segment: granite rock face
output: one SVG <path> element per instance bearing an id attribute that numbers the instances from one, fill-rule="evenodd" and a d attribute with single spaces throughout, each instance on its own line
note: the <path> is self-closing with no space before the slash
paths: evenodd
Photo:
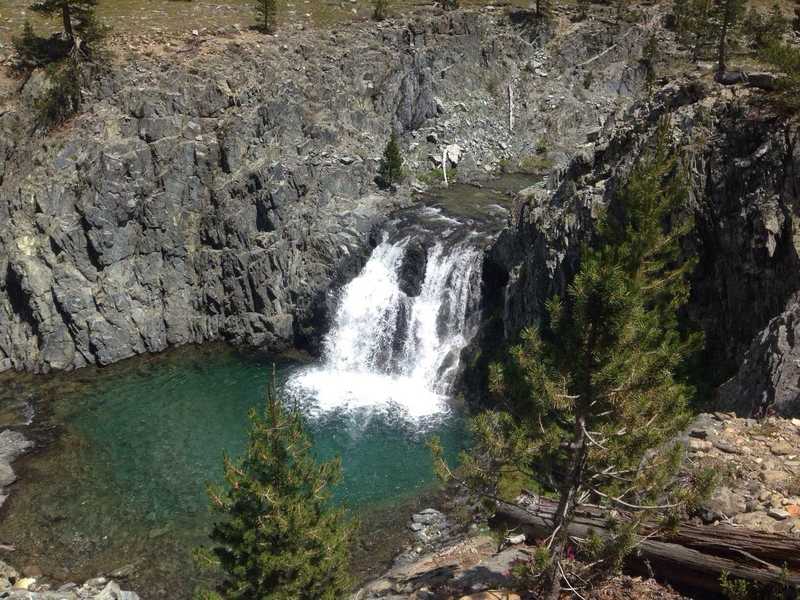
<path id="1" fill-rule="evenodd" d="M 325 330 L 331 299 L 330 292 L 358 271 L 369 250 L 370 231 L 393 209 L 409 201 L 408 193 L 380 194 L 373 182 L 381 152 L 392 128 L 401 134 L 409 173 L 429 171 L 429 157 L 456 143 L 460 149 L 458 178 L 469 178 L 492 171 L 509 158 L 530 153 L 547 133 L 555 160 L 566 161 L 567 151 L 610 113 L 630 104 L 642 80 L 638 63 L 645 30 L 635 26 L 606 53 L 609 25 L 590 21 L 574 27 L 566 38 L 543 45 L 549 34 L 532 26 L 528 13 L 488 10 L 419 15 L 402 21 L 352 24 L 330 32 L 307 31 L 272 38 L 248 32 L 216 37 L 194 37 L 170 53 L 121 56 L 84 88 L 84 112 L 66 127 L 47 135 L 31 127 L 31 104 L 43 85 L 38 72 L 0 116 L 0 370 L 46 371 L 108 364 L 137 354 L 219 339 L 276 350 L 294 345 L 314 347 Z M 583 72 L 568 69 L 590 59 L 596 85 L 579 85 Z M 515 129 L 508 128 L 507 86 L 515 93 Z"/>
<path id="2" fill-rule="evenodd" d="M 772 411 L 789 415 L 800 415 L 800 300 L 794 294 L 787 303 L 786 310 L 771 320 L 767 326 L 756 335 L 736 375 L 720 386 L 718 403 L 723 407 L 735 410 L 739 413 L 762 416 Z"/>
<path id="3" fill-rule="evenodd" d="M 660 88 L 647 100 L 608 120 L 594 138 L 574 155 L 567 168 L 552 173 L 548 182 L 520 193 L 512 227 L 501 237 L 486 261 L 487 309 L 491 317 L 481 338 L 513 339 L 522 328 L 539 322 L 544 314 L 544 302 L 555 293 L 561 294 L 577 267 L 580 244 L 591 239 L 598 209 L 614 210 L 613 196 L 637 157 L 652 143 L 660 120 L 668 117 L 670 142 L 683 153 L 695 225 L 693 233 L 685 242 L 686 255 L 698 257 L 688 312 L 705 332 L 708 372 L 713 383 L 720 384 L 741 368 L 738 376 L 721 390 L 725 405 L 749 414 L 766 403 L 789 415 L 798 412 L 797 367 L 794 362 L 795 294 L 800 288 L 798 225 L 800 202 L 800 157 L 796 132 L 785 126 L 779 118 L 758 109 L 758 92 L 744 86 L 732 89 L 711 83 L 699 73 Z"/>

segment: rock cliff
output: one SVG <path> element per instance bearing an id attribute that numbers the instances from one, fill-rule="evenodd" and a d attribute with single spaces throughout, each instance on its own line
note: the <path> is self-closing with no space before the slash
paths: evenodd
<path id="1" fill-rule="evenodd" d="M 493 315 L 483 335 L 513 339 L 521 328 L 541 320 L 544 301 L 555 293 L 561 293 L 577 266 L 580 243 L 590 239 L 598 209 L 608 207 L 634 161 L 653 140 L 659 121 L 668 119 L 671 142 L 681 153 L 690 188 L 695 227 L 686 244 L 687 255 L 697 255 L 689 313 L 704 331 L 706 339 L 705 375 L 714 386 L 735 375 L 720 391 L 720 403 L 747 413 L 763 411 L 763 405 L 775 404 L 778 411 L 792 413 L 798 409 L 798 367 L 794 364 L 797 303 L 795 293 L 800 287 L 797 228 L 800 197 L 800 153 L 797 147 L 797 131 L 768 109 L 758 91 L 743 86 L 727 87 L 714 83 L 709 74 L 698 70 L 655 91 L 652 97 L 607 121 L 597 140 L 580 148 L 566 169 L 552 174 L 548 183 L 521 192 L 513 225 L 500 239 L 487 260 L 488 311 Z"/>
<path id="2" fill-rule="evenodd" d="M 330 289 L 353 273 L 364 260 L 371 229 L 394 208 L 409 201 L 408 193 L 380 194 L 373 182 L 377 163 L 390 130 L 401 132 L 408 171 L 419 174 L 429 170 L 448 145 L 460 146 L 459 179 L 491 172 L 513 157 L 530 156 L 545 140 L 553 160 L 564 161 L 576 141 L 633 99 L 641 83 L 639 60 L 646 27 L 634 26 L 609 49 L 616 30 L 606 22 L 567 23 L 555 40 L 525 11 L 487 10 L 478 12 L 424 13 L 397 22 L 353 24 L 334 31 L 283 32 L 277 37 L 240 32 L 188 40 L 134 54 L 116 51 L 116 60 L 85 83 L 82 114 L 64 128 L 46 135 L 31 126 L 31 105 L 46 83 L 38 72 L 0 109 L 0 369 L 42 371 L 108 364 L 136 354 L 218 339 L 276 350 L 293 345 L 313 346 L 324 330 Z M 515 128 L 509 128 L 508 87 L 515 100 Z"/>

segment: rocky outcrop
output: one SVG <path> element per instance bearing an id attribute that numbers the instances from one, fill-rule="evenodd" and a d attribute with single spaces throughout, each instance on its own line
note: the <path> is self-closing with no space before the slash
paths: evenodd
<path id="1" fill-rule="evenodd" d="M 490 296 L 489 309 L 495 315 L 490 335 L 513 339 L 522 328 L 541 320 L 546 299 L 561 292 L 576 269 L 580 245 L 591 238 L 598 209 L 612 209 L 615 192 L 628 173 L 636 157 L 651 144 L 660 121 L 668 117 L 670 140 L 681 152 L 689 182 L 695 229 L 686 242 L 686 255 L 697 256 L 689 312 L 705 333 L 707 374 L 712 384 L 720 384 L 738 368 L 755 335 L 762 339 L 750 351 L 746 365 L 732 403 L 741 406 L 777 401 L 781 410 L 791 411 L 792 366 L 788 357 L 792 333 L 777 321 L 758 334 L 786 305 L 788 299 L 800 288 L 800 267 L 796 234 L 800 193 L 798 173 L 800 161 L 795 132 L 785 126 L 781 119 L 758 107 L 757 92 L 746 88 L 724 88 L 700 72 L 664 87 L 650 99 L 607 121 L 595 141 L 581 148 L 565 170 L 553 174 L 549 183 L 521 193 L 513 226 L 498 242 L 488 260 L 487 272 L 490 281 L 502 283 L 502 293 Z M 785 342 L 776 342 L 775 335 L 787 335 Z"/>
<path id="2" fill-rule="evenodd" d="M 73 583 L 69 583 L 57 586 L 37 581 L 37 577 L 21 575 L 12 567 L 0 560 L 0 597 L 4 598 L 22 600 L 139 600 L 139 596 L 134 592 L 122 590 L 117 583 L 102 577 L 92 579 L 79 586 Z"/>
<path id="3" fill-rule="evenodd" d="M 17 479 L 16 475 L 11 465 L 17 458 L 34 446 L 33 442 L 27 439 L 22 433 L 8 429 L 0 432 L 0 507 L 4 504 L 9 494 L 8 487 L 12 485 Z"/>
<path id="4" fill-rule="evenodd" d="M 797 295 L 793 295 L 787 304 L 786 310 L 771 320 L 765 329 L 757 334 L 748 350 L 736 375 L 720 386 L 717 402 L 721 407 L 732 409 L 741 414 L 763 416 L 771 412 L 795 415 L 800 414 L 800 330 L 800 303 Z"/>
<path id="5" fill-rule="evenodd" d="M 370 582 L 352 596 L 350 600 L 398 600 L 402 599 L 431 600 L 439 598 L 457 598 L 461 600 L 518 600 L 531 595 L 513 574 L 515 565 L 529 561 L 537 546 L 532 543 L 526 544 L 524 534 L 521 541 L 499 550 L 495 539 L 485 535 L 472 537 L 450 544 L 432 553 L 427 553 L 414 562 L 395 567 L 380 577 Z M 582 590 L 585 598 L 595 600 L 686 600 L 682 596 L 652 579 L 645 580 L 620 575 L 608 579 L 587 590 Z"/>
<path id="6" fill-rule="evenodd" d="M 712 495 L 703 505 L 702 516 L 706 522 L 732 521 L 744 527 L 756 530 L 800 536 L 800 419 L 769 418 L 760 422 L 749 418 L 737 418 L 731 413 L 700 414 L 688 428 L 682 440 L 687 446 L 691 468 L 711 469 L 718 474 L 719 482 Z"/>
<path id="7" fill-rule="evenodd" d="M 46 136 L 32 128 L 28 113 L 43 80 L 37 73 L 10 106 L 0 112 L 0 369 L 44 371 L 110 363 L 141 353 L 217 339 L 276 350 L 293 345 L 314 346 L 324 331 L 331 287 L 351 276 L 364 260 L 371 228 L 408 196 L 377 194 L 373 180 L 382 148 L 392 128 L 402 134 L 409 172 L 428 171 L 429 157 L 456 143 L 463 152 L 458 165 L 460 179 L 493 170 L 510 157 L 529 155 L 545 136 L 556 159 L 608 114 L 629 103 L 642 78 L 637 65 L 645 30 L 635 26 L 618 41 L 613 52 L 603 52 L 612 29 L 599 21 L 572 25 L 566 35 L 545 45 L 546 36 L 526 12 L 489 11 L 430 14 L 380 25 L 361 23 L 328 32 L 293 32 L 292 37 L 265 37 L 251 33 L 190 40 L 166 52 L 123 57 L 84 86 L 84 112 L 65 128 Z M 509 131 L 506 104 L 508 83 L 515 91 L 517 129 Z M 590 61 L 597 85 L 578 85 L 580 73 L 569 68 Z"/>

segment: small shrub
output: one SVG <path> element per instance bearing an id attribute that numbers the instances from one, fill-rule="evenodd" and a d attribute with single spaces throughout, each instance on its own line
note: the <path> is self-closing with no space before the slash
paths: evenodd
<path id="1" fill-rule="evenodd" d="M 78 64 L 75 60 L 70 59 L 63 64 L 54 64 L 49 66 L 47 70 L 50 85 L 46 92 L 35 101 L 36 120 L 39 125 L 46 128 L 51 128 L 64 123 L 80 109 L 81 100 L 80 77 L 80 70 Z"/>
<path id="2" fill-rule="evenodd" d="M 800 496 L 800 474 L 795 474 L 789 478 L 785 485 L 785 491 L 788 496 Z"/>
<path id="3" fill-rule="evenodd" d="M 788 571 L 786 565 L 784 564 L 779 581 L 771 584 L 752 582 L 743 579 L 733 578 L 724 571 L 719 578 L 720 588 L 723 596 L 728 600 L 788 600 L 797 598 L 798 589 L 788 582 Z"/>
<path id="4" fill-rule="evenodd" d="M 745 17 L 743 23 L 743 28 L 746 35 L 750 38 L 752 47 L 759 49 L 767 48 L 771 43 L 782 38 L 789 28 L 789 20 L 783 16 L 780 6 L 776 3 L 767 15 L 762 14 L 754 8 L 751 8 Z"/>
<path id="5" fill-rule="evenodd" d="M 383 21 L 387 16 L 387 10 L 389 2 L 388 0 L 373 0 L 373 12 L 372 16 L 373 20 L 378 21 Z"/>
<path id="6" fill-rule="evenodd" d="M 378 173 L 379 183 L 386 187 L 391 187 L 392 185 L 401 181 L 403 176 L 403 171 L 402 167 L 403 163 L 399 145 L 396 134 L 392 133 L 384 151 L 379 168 Z"/>
<path id="7" fill-rule="evenodd" d="M 433 168 L 428 171 L 418 174 L 416 179 L 429 186 L 435 186 L 443 183 L 443 178 L 441 168 Z M 455 169 L 448 169 L 448 178 L 452 176 L 454 177 L 456 172 Z"/>
<path id="8" fill-rule="evenodd" d="M 492 74 L 486 82 L 486 91 L 493 97 L 498 97 L 501 92 L 501 81 L 498 75 Z"/>
<path id="9" fill-rule="evenodd" d="M 640 61 L 645 71 L 645 82 L 648 88 L 651 88 L 656 78 L 656 71 L 655 66 L 658 56 L 658 43 L 655 34 L 651 34 L 642 50 L 642 57 Z"/>
<path id="10" fill-rule="evenodd" d="M 552 167 L 553 161 L 545 155 L 529 155 L 521 158 L 518 164 L 518 169 L 520 173 L 535 175 L 545 172 Z"/>
<path id="11" fill-rule="evenodd" d="M 254 8 L 259 21 L 257 28 L 264 33 L 273 33 L 277 26 L 278 7 L 277 0 L 254 0 Z"/>
<path id="12" fill-rule="evenodd" d="M 545 545 L 537 545 L 532 556 L 526 561 L 517 561 L 512 565 L 511 574 L 521 588 L 528 589 L 535 589 L 538 584 L 537 580 L 548 568 L 552 563 L 552 557 L 549 548 Z"/>
<path id="13" fill-rule="evenodd" d="M 442 0 L 441 3 L 443 9 L 447 10 L 451 10 L 458 9 L 459 7 L 459 0 Z"/>
<path id="14" fill-rule="evenodd" d="M 537 155 L 542 155 L 547 154 L 548 150 L 548 147 L 546 142 L 544 138 L 540 139 L 536 146 L 535 150 Z"/>
<path id="15" fill-rule="evenodd" d="M 772 42 L 763 50 L 759 53 L 760 58 L 782 73 L 777 92 L 769 96 L 776 106 L 790 115 L 795 116 L 800 112 L 800 48 L 788 43 Z"/>

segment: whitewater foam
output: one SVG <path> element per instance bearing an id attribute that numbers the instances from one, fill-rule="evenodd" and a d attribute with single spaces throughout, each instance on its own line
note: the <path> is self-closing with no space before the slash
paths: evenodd
<path id="1" fill-rule="evenodd" d="M 290 378 L 285 387 L 292 396 L 310 399 L 309 411 L 312 415 L 335 411 L 390 411 L 410 419 L 419 419 L 449 413 L 448 396 L 459 372 L 461 352 L 471 339 L 475 329 L 472 317 L 476 311 L 479 298 L 481 267 L 481 252 L 468 242 L 450 245 L 440 240 L 428 248 L 424 278 L 418 296 L 410 297 L 401 288 L 401 269 L 410 238 L 406 237 L 393 242 L 385 241 L 375 248 L 361 273 L 343 289 L 332 329 L 324 340 L 324 364 L 300 371 Z"/>

